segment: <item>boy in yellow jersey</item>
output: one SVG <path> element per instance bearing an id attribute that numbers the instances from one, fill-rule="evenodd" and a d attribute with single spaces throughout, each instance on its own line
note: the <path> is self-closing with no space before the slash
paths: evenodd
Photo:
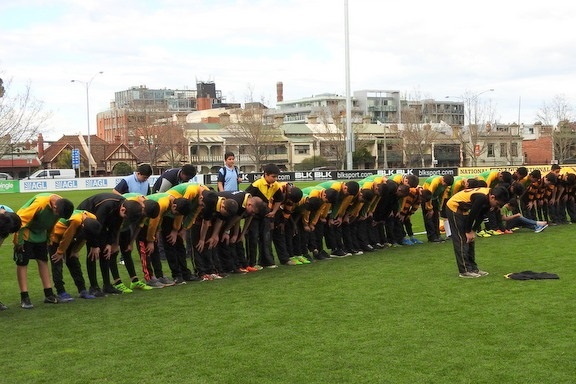
<path id="1" fill-rule="evenodd" d="M 280 185 L 277 180 L 280 169 L 274 164 L 266 164 L 263 169 L 263 176 L 249 185 L 245 190 L 253 196 L 260 197 L 265 203 L 269 204 L 270 212 L 264 216 L 258 215 L 254 216 L 248 230 L 247 247 L 249 266 L 254 267 L 257 265 L 264 268 L 277 268 L 275 263 L 272 251 L 271 233 L 272 221 L 283 200 L 283 195 L 280 189 Z"/>
<path id="2" fill-rule="evenodd" d="M 21 220 L 21 226 L 14 236 L 14 258 L 17 268 L 17 276 L 21 298 L 21 306 L 24 310 L 33 308 L 28 292 L 27 269 L 30 259 L 36 259 L 45 297 L 44 303 L 55 304 L 59 302 L 52 289 L 48 264 L 48 253 L 47 244 L 49 235 L 52 228 L 60 218 L 69 218 L 75 208 L 71 201 L 53 193 L 39 193 L 26 202 L 17 212 Z"/>
<path id="3" fill-rule="evenodd" d="M 366 188 L 361 188 L 351 205 L 347 209 L 344 221 L 343 226 L 347 225 L 349 230 L 350 239 L 348 240 L 351 245 L 352 253 L 359 255 L 364 253 L 364 251 L 369 252 L 374 250 L 370 243 L 368 235 L 368 229 L 365 224 L 367 218 L 367 214 L 364 208 L 368 206 L 375 196 L 375 194 L 370 185 L 367 185 Z M 344 235 L 347 231 L 343 231 Z"/>
<path id="4" fill-rule="evenodd" d="M 386 182 L 379 186 L 379 193 L 381 197 L 376 206 L 373 217 L 377 227 L 379 239 L 379 244 L 390 247 L 393 245 L 394 241 L 395 216 L 398 212 L 400 199 L 401 199 L 408 195 L 410 187 L 405 184 L 398 184 L 389 178 Z"/>
<path id="5" fill-rule="evenodd" d="M 291 219 L 294 223 L 296 228 L 294 236 L 292 240 L 294 252 L 296 256 L 294 259 L 294 264 L 302 263 L 301 258 L 303 257 L 312 262 L 315 258 L 309 252 L 314 250 L 314 247 L 309 247 L 310 243 L 311 232 L 308 223 L 308 219 L 304 219 L 303 213 L 308 212 L 316 212 L 323 205 L 323 200 L 319 197 L 310 197 L 303 194 L 302 198 L 295 207 L 291 215 Z M 309 228 L 305 230 L 305 224 Z M 323 260 L 325 258 L 319 257 Z"/>
<path id="6" fill-rule="evenodd" d="M 306 246 L 312 253 L 313 258 L 320 261 L 330 259 L 329 255 L 324 249 L 324 233 L 326 229 L 326 218 L 331 206 L 336 203 L 338 196 L 338 191 L 331 188 L 324 188 L 317 186 L 302 189 L 303 195 L 312 198 L 319 198 L 323 201 L 319 208 L 314 205 L 305 205 L 302 209 L 301 216 L 302 228 L 307 234 L 307 242 Z"/>
<path id="7" fill-rule="evenodd" d="M 476 278 L 487 275 L 488 273 L 479 269 L 476 262 L 475 243 L 475 233 L 474 228 L 477 222 L 483 220 L 484 215 L 490 210 L 501 207 L 509 201 L 509 194 L 507 188 L 499 186 L 492 189 L 488 188 L 479 188 L 467 189 L 460 192 L 451 197 L 447 202 L 446 211 L 452 232 L 451 238 L 453 242 L 453 246 L 460 278 Z"/>
<path id="8" fill-rule="evenodd" d="M 299 188 L 290 183 L 284 182 L 280 182 L 280 188 L 283 194 L 284 198 L 273 220 L 272 241 L 274 245 L 279 262 L 283 265 L 291 265 L 310 264 L 309 260 L 305 258 L 296 258 L 292 241 L 295 231 L 295 226 L 292 217 L 291 217 L 296 205 L 301 201 L 303 194 Z"/>
<path id="9" fill-rule="evenodd" d="M 341 182 L 343 181 L 328 181 L 317 185 L 324 188 L 332 188 L 339 192 L 335 203 L 330 208 L 330 212 L 327 216 L 327 229 L 324 234 L 327 247 L 331 249 L 330 257 L 345 257 L 351 255 L 352 246 L 349 240 L 349 229 L 347 225 L 342 226 L 348 206 L 352 203 L 354 199 L 359 192 L 359 184 L 355 181 Z"/>
<path id="10" fill-rule="evenodd" d="M 185 281 L 199 281 L 198 271 L 191 271 L 187 266 L 188 257 L 192 262 L 192 266 L 196 265 L 194 260 L 198 257 L 195 249 L 198 244 L 198 238 L 193 238 L 193 227 L 192 218 L 189 218 L 189 229 L 183 231 L 185 239 L 185 250 L 182 254 L 180 248 L 176 249 L 177 259 L 182 271 L 182 279 Z M 177 198 L 187 198 L 192 204 L 192 212 L 197 213 L 201 209 L 199 206 L 202 193 L 210 190 L 206 185 L 195 183 L 183 183 L 173 187 L 165 192 Z M 163 248 L 160 254 L 164 255 L 168 252 L 173 252 L 174 248 L 169 244 L 165 244 L 165 240 L 157 244 L 162 244 Z M 175 245 L 179 246 L 178 241 Z M 181 217 L 180 221 L 185 218 Z M 178 226 L 180 223 L 176 223 Z"/>
<path id="11" fill-rule="evenodd" d="M 184 245 L 182 237 L 180 234 L 182 216 L 189 215 L 192 210 L 192 203 L 188 199 L 181 197 L 176 197 L 167 193 L 157 193 L 148 196 L 147 198 L 158 202 L 159 206 L 159 214 L 154 218 L 147 219 L 147 225 L 141 231 L 145 237 L 146 247 L 143 253 L 141 249 L 141 258 L 147 268 L 144 272 L 148 285 L 158 288 L 162 285 L 167 286 L 178 284 L 184 284 L 185 280 L 174 281 L 177 277 L 181 278 L 182 271 L 178 259 L 177 253 L 184 251 Z M 163 273 L 160 256 L 157 245 L 160 236 L 164 241 L 167 262 L 172 273 L 172 279 Z"/>
<path id="12" fill-rule="evenodd" d="M 256 272 L 259 270 L 249 266 L 244 245 L 244 235 L 250 225 L 252 218 L 256 215 L 263 215 L 269 211 L 267 205 L 260 197 L 255 197 L 244 191 L 222 191 L 217 193 L 219 197 L 223 197 L 227 200 L 235 200 L 238 208 L 235 214 L 226 217 L 220 234 L 214 234 L 218 242 L 217 249 L 223 270 L 227 273 L 236 273 L 243 274 L 249 272 Z"/>
<path id="13" fill-rule="evenodd" d="M 117 253 L 119 248 L 119 238 L 120 230 L 124 223 L 131 224 L 138 223 L 142 217 L 142 206 L 136 201 L 130 201 L 120 195 L 113 193 L 98 193 L 87 198 L 78 205 L 78 209 L 85 210 L 94 214 L 102 226 L 101 236 L 94 240 L 94 244 L 87 244 L 88 248 L 88 254 L 86 262 L 87 273 L 90 284 L 90 293 L 98 297 L 102 297 L 106 294 L 121 294 L 122 292 L 113 287 L 111 283 L 109 261 L 113 254 Z M 97 260 L 99 265 L 102 277 L 103 285 L 101 290 L 97 277 Z"/>
<path id="14" fill-rule="evenodd" d="M 439 220 L 442 201 L 445 191 L 451 187 L 454 181 L 454 177 L 451 175 L 446 175 L 442 176 L 437 175 L 427 178 L 423 185 L 423 189 L 430 191 L 432 196 L 430 200 L 422 206 L 423 217 L 426 231 L 429 242 L 442 242 L 443 240 L 440 236 Z"/>
<path id="15" fill-rule="evenodd" d="M 395 229 L 395 240 L 397 244 L 406 245 L 408 246 L 418 244 L 422 244 L 423 242 L 415 237 L 412 227 L 411 216 L 424 204 L 429 200 L 431 195 L 430 191 L 425 190 L 421 186 L 414 188 L 410 188 L 408 194 L 400 200 L 400 207 L 397 215 L 396 216 L 397 221 Z"/>
<path id="16" fill-rule="evenodd" d="M 158 202 L 149 199 L 145 196 L 139 193 L 125 193 L 121 195 L 128 200 L 136 201 L 141 205 L 143 214 L 140 222 L 129 225 L 124 225 L 120 228 L 119 239 L 119 251 L 130 280 L 128 286 L 122 282 L 116 261 L 118 253 L 116 252 L 111 255 L 109 266 L 112 277 L 112 283 L 115 288 L 123 293 L 132 293 L 135 289 L 147 291 L 154 289 L 142 281 L 138 279 L 132 255 L 132 249 L 136 239 L 146 220 L 155 218 L 159 213 L 160 208 Z"/>
<path id="17" fill-rule="evenodd" d="M 48 249 L 51 256 L 52 276 L 57 295 L 60 302 L 69 302 L 74 300 L 72 296 L 65 290 L 65 284 L 63 278 L 63 264 L 65 263 L 71 275 L 78 290 L 80 298 L 87 299 L 97 298 L 87 290 L 78 255 L 79 252 L 87 241 L 93 242 L 100 234 L 102 227 L 94 214 L 84 210 L 75 210 L 68 219 L 60 218 L 51 231 Z"/>
<path id="18" fill-rule="evenodd" d="M 572 223 L 576 221 L 576 213 L 574 210 L 573 198 L 576 185 L 576 171 L 571 167 L 562 167 L 562 168 L 558 177 L 554 198 L 556 207 L 554 220 L 561 224 L 567 223 L 566 214 Z"/>
<path id="19" fill-rule="evenodd" d="M 201 206 L 197 213 L 192 213 L 195 217 L 193 218 L 194 222 L 191 226 L 191 236 L 192 240 L 195 245 L 193 262 L 199 280 L 205 281 L 210 280 L 219 279 L 228 275 L 224 270 L 226 265 L 222 266 L 216 246 L 219 243 L 221 231 L 226 220 L 235 215 L 239 207 L 237 201 L 220 196 L 214 191 L 208 190 L 202 192 L 201 199 Z"/>

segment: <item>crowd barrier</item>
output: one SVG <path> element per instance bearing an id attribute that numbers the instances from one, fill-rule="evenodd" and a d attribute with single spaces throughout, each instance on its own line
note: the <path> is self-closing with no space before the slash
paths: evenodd
<path id="1" fill-rule="evenodd" d="M 436 175 L 471 176 L 492 170 L 508 171 L 513 173 L 519 166 L 504 167 L 426 168 L 399 168 L 383 170 L 344 170 L 322 171 L 305 171 L 283 172 L 278 175 L 278 181 L 289 182 L 303 181 L 346 180 L 359 180 L 374 174 L 389 176 L 395 174 L 414 174 L 420 178 L 424 178 Z M 21 193 L 32 192 L 37 193 L 51 191 L 74 190 L 93 190 L 97 189 L 112 190 L 124 176 L 116 176 L 112 177 L 100 177 L 65 179 L 33 179 L 11 180 L 0 180 L 0 193 Z M 198 175 L 194 178 L 196 182 L 207 184 L 216 184 L 218 175 L 214 174 Z M 246 173 L 240 175 L 243 183 L 250 183 L 262 176 L 262 172 Z M 544 174 L 550 170 L 550 165 L 526 166 L 529 172 L 538 169 Z M 149 178 L 149 182 L 152 186 L 159 176 L 155 174 Z"/>

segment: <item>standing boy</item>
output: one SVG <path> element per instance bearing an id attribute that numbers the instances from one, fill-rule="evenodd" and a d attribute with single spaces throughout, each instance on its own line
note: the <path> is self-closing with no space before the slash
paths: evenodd
<path id="1" fill-rule="evenodd" d="M 239 185 L 241 181 L 238 169 L 234 164 L 235 162 L 235 157 L 234 153 L 230 152 L 226 152 L 225 157 L 225 166 L 220 168 L 218 172 L 218 177 L 217 181 L 218 191 L 235 191 L 239 190 Z"/>
<path id="2" fill-rule="evenodd" d="M 152 175 L 152 167 L 148 164 L 141 164 L 133 174 L 125 177 L 114 187 L 113 192 L 121 195 L 127 193 L 138 193 L 142 195 L 148 195 L 150 192 L 150 186 L 148 182 L 149 177 Z"/>

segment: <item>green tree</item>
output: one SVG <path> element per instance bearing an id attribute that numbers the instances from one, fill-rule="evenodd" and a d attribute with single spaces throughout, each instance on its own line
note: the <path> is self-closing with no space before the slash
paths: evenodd
<path id="1" fill-rule="evenodd" d="M 124 162 L 118 162 L 114 167 L 112 172 L 114 176 L 124 176 L 129 175 L 133 172 L 133 168 L 132 170 L 131 166 Z"/>
<path id="2" fill-rule="evenodd" d="M 374 165 L 374 156 L 368 151 L 366 147 L 362 147 L 357 150 L 353 153 L 353 164 L 355 169 L 365 169 L 368 167 L 372 168 Z"/>
<path id="3" fill-rule="evenodd" d="M 306 158 L 299 164 L 295 164 L 294 168 L 299 171 L 304 170 L 310 170 L 316 167 L 326 166 L 329 165 L 329 161 L 325 158 L 321 156 L 311 156 L 313 157 Z"/>
<path id="4" fill-rule="evenodd" d="M 72 168 L 72 151 L 68 149 L 64 149 L 57 158 L 55 162 L 56 168 L 66 169 L 68 168 Z"/>

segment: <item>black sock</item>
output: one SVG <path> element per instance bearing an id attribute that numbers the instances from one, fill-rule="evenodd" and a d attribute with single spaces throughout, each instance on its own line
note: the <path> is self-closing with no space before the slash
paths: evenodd
<path id="1" fill-rule="evenodd" d="M 20 293 L 21 297 L 21 300 L 28 298 L 29 298 L 29 295 L 27 291 L 26 292 L 22 292 Z"/>
<path id="2" fill-rule="evenodd" d="M 45 297 L 54 296 L 54 294 L 52 288 L 46 288 L 45 287 L 44 292 Z"/>

